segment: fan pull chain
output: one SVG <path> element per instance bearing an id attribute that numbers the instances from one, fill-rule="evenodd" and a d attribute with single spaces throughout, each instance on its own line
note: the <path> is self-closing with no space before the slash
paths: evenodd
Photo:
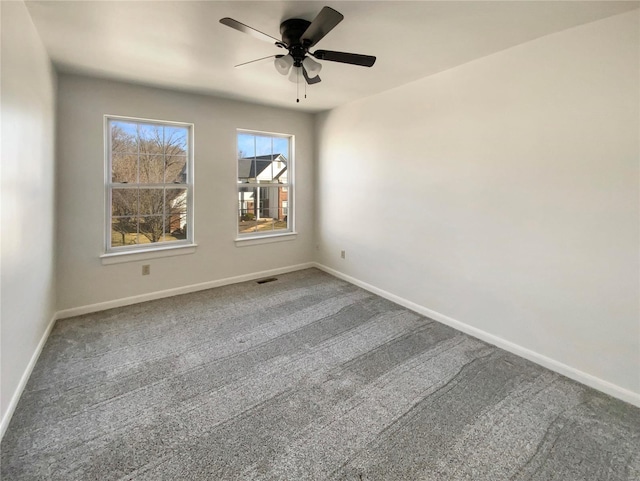
<path id="1" fill-rule="evenodd" d="M 297 103 L 299 103 L 299 83 L 300 71 L 299 67 L 296 71 L 296 78 L 297 96 Z"/>
<path id="2" fill-rule="evenodd" d="M 305 79 L 304 86 L 304 97 L 306 100 L 307 96 L 307 83 Z"/>

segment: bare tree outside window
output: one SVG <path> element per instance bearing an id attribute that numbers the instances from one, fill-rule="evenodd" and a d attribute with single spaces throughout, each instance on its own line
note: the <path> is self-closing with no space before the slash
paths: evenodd
<path id="1" fill-rule="evenodd" d="M 111 232 L 109 248 L 118 248 L 148 244 L 185 241 L 189 238 L 187 220 L 190 212 L 189 199 L 189 127 L 170 124 L 150 123 L 111 119 L 109 123 L 110 147 L 110 216 Z"/>

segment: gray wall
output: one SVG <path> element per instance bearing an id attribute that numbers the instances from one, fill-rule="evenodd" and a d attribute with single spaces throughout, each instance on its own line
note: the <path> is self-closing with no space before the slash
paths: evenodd
<path id="1" fill-rule="evenodd" d="M 26 380 L 23 376 L 54 314 L 55 293 L 54 274 L 55 263 L 54 222 L 55 214 L 54 133 L 56 79 L 51 64 L 24 4 L 20 2 L 1 2 L 1 50 L 2 64 L 1 79 L 2 155 L 1 172 L 1 329 L 1 392 L 0 401 L 3 433 L 21 386 Z"/>
<path id="2" fill-rule="evenodd" d="M 636 10 L 536 40 L 334 110 L 318 118 L 317 135 L 319 158 L 316 178 L 318 199 L 317 228 L 321 264 L 509 343 L 519 350 L 598 379 L 601 387 L 609 383 L 640 396 L 639 218 L 639 14 Z M 346 259 L 340 259 L 340 250 L 346 250 Z"/>
<path id="3" fill-rule="evenodd" d="M 58 94 L 58 246 L 57 281 L 59 310 L 73 308 L 238 276 L 312 261 L 313 223 L 312 215 L 313 189 L 312 175 L 313 117 L 307 114 L 216 98 L 71 75 L 60 75 Z M 195 240 L 198 246 L 194 254 L 102 266 L 104 218 L 104 114 L 194 123 L 195 219 Z M 237 220 L 236 128 L 293 134 L 296 142 L 295 162 L 296 228 L 298 235 L 295 240 L 253 246 L 237 247 L 235 243 Z M 151 264 L 151 276 L 141 276 L 141 264 Z"/>

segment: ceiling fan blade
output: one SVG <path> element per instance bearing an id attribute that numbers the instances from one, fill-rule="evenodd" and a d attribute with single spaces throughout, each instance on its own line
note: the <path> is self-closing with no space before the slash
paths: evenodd
<path id="1" fill-rule="evenodd" d="M 304 66 L 302 66 L 303 75 L 307 83 L 307 84 L 311 85 L 319 83 L 321 80 L 318 74 L 315 77 L 311 78 L 309 77 L 307 72 Z"/>
<path id="2" fill-rule="evenodd" d="M 356 54 L 343 52 L 323 50 L 317 50 L 311 55 L 320 60 L 325 60 L 362 66 L 369 67 L 373 66 L 376 60 L 375 56 Z"/>
<path id="3" fill-rule="evenodd" d="M 307 48 L 311 47 L 317 43 L 330 31 L 339 23 L 343 20 L 344 16 L 332 8 L 325 6 L 308 27 L 301 37 L 301 41 Z"/>
<path id="4" fill-rule="evenodd" d="M 266 41 L 270 43 L 281 43 L 281 40 L 259 31 L 240 22 L 228 17 L 220 19 L 220 23 L 244 33 L 248 34 L 252 36 L 261 40 Z"/>
<path id="5" fill-rule="evenodd" d="M 235 65 L 234 68 L 240 67 L 249 64 L 261 61 L 268 59 L 275 58 L 279 58 L 284 56 L 282 55 L 269 55 L 271 56 L 264 57 L 246 62 L 239 64 Z"/>

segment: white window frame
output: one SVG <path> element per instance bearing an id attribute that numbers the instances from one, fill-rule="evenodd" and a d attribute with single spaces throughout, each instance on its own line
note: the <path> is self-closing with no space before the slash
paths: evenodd
<path id="1" fill-rule="evenodd" d="M 271 182 L 259 182 L 238 184 L 239 173 L 239 164 L 236 159 L 235 195 L 236 199 L 235 205 L 236 213 L 236 246 L 241 246 L 295 239 L 297 235 L 295 228 L 295 201 L 294 197 L 295 189 L 295 136 L 292 134 L 260 131 L 247 129 L 237 129 L 236 134 L 236 152 L 239 152 L 238 139 L 239 134 L 249 134 L 259 136 L 263 136 L 285 138 L 289 140 L 289 150 L 287 158 L 287 183 Z M 240 233 L 238 222 L 238 194 L 240 186 L 252 188 L 263 188 L 273 187 L 284 188 L 287 193 L 288 210 L 287 219 L 288 225 L 286 230 L 282 229 L 276 230 L 245 233 Z"/>
<path id="2" fill-rule="evenodd" d="M 175 255 L 187 254 L 195 252 L 194 233 L 194 148 L 194 124 L 189 123 L 112 115 L 104 115 L 105 155 L 104 165 L 105 169 L 105 210 L 104 253 L 101 257 L 103 264 L 108 264 Z M 141 184 L 117 183 L 112 182 L 112 153 L 111 124 L 118 121 L 149 125 L 176 127 L 186 128 L 188 132 L 187 147 L 187 170 L 185 183 L 176 184 L 158 183 L 148 183 L 142 184 L 145 188 L 186 188 L 187 193 L 186 206 L 187 212 L 186 216 L 187 234 L 186 239 L 167 242 L 160 242 L 148 244 L 138 244 L 127 246 L 112 246 L 112 192 L 114 188 L 138 188 Z"/>

